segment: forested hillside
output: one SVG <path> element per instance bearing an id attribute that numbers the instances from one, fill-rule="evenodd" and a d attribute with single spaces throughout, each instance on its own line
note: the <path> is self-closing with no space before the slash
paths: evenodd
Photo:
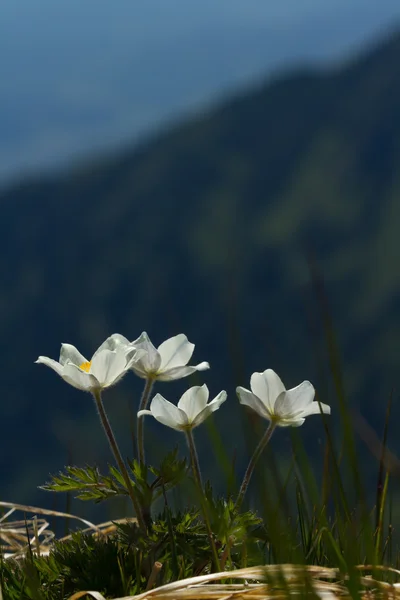
<path id="1" fill-rule="evenodd" d="M 1 423 L 1 464 L 2 500 L 33 501 L 36 486 L 72 458 L 79 463 L 108 456 L 90 398 L 66 385 L 55 374 L 34 363 L 39 353 L 57 358 L 61 342 L 71 342 L 89 356 L 107 335 L 117 331 L 134 340 L 145 329 L 157 345 L 170 336 L 183 331 L 196 344 L 195 361 L 209 360 L 212 370 L 201 375 L 213 394 L 227 388 L 229 396 L 224 419 L 218 414 L 215 420 L 232 454 L 236 443 L 227 426 L 227 414 L 237 432 L 241 414 L 234 390 L 239 383 L 247 387 L 250 374 L 272 366 L 289 386 L 308 378 L 316 384 L 324 402 L 331 403 L 333 423 L 335 418 L 335 396 L 319 311 L 306 258 L 312 256 L 319 274 L 324 279 L 338 341 L 348 400 L 379 427 L 392 386 L 396 388 L 400 363 L 399 240 L 400 209 L 400 35 L 339 69 L 296 71 L 246 91 L 193 120 L 181 124 L 139 146 L 62 173 L 24 182 L 0 194 L 0 241 Z M 137 410 L 140 381 L 131 376 L 107 395 L 111 417 L 125 432 L 129 409 Z M 187 380 L 158 389 L 172 402 L 186 388 Z M 304 425 L 304 436 L 316 435 L 320 424 Z M 124 453 L 130 453 L 131 443 L 126 435 Z M 394 416 L 400 415 L 395 402 Z"/>

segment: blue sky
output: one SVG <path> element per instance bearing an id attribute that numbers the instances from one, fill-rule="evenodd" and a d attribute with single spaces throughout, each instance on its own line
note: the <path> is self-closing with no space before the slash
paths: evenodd
<path id="1" fill-rule="evenodd" d="M 124 141 L 138 139 L 168 119 L 181 117 L 237 88 L 288 65 L 342 59 L 399 22 L 400 6 L 397 0 L 205 0 L 198 2 L 192 0 L 42 0 L 2 0 L 0 12 L 0 54 L 2 58 L 2 76 L 0 87 L 0 181 L 17 177 L 30 169 L 47 168 L 99 150 L 113 147 Z"/>

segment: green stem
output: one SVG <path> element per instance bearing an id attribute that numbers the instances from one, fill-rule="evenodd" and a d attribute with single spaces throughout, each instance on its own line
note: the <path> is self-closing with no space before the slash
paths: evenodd
<path id="1" fill-rule="evenodd" d="M 238 510 L 241 506 L 251 478 L 257 462 L 260 457 L 266 446 L 270 440 L 275 429 L 277 425 L 276 421 L 271 421 L 264 435 L 257 446 L 251 458 L 245 473 L 240 489 L 235 505 L 235 509 Z"/>
<path id="2" fill-rule="evenodd" d="M 138 458 L 140 466 L 143 466 L 145 462 L 144 439 L 144 418 L 137 418 L 137 442 Z M 139 411 L 147 409 L 148 404 L 150 396 L 154 383 L 154 378 L 149 376 L 146 380 L 146 382 L 141 398 L 139 407 Z"/>
<path id="3" fill-rule="evenodd" d="M 207 508 L 207 504 L 204 492 L 199 462 L 197 452 L 194 441 L 192 430 L 188 429 L 186 432 L 186 437 L 190 453 L 192 471 L 199 494 L 205 523 L 213 555 L 216 571 L 220 572 L 220 564 L 218 555 L 212 531 Z"/>
<path id="4" fill-rule="evenodd" d="M 106 413 L 102 399 L 100 390 L 95 390 L 93 394 L 100 419 L 114 457 L 125 482 L 129 495 L 132 501 L 139 525 L 145 532 L 146 530 L 145 524 L 143 518 L 140 504 L 135 494 L 129 475 L 122 457 L 110 423 Z"/>

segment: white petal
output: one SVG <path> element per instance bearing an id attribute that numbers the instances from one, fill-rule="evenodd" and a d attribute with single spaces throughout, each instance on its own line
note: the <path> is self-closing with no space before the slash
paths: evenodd
<path id="1" fill-rule="evenodd" d="M 222 403 L 226 401 L 227 397 L 226 391 L 221 391 L 216 398 L 213 399 L 195 418 L 193 422 L 193 427 L 197 427 L 199 425 L 212 413 L 219 409 Z"/>
<path id="2" fill-rule="evenodd" d="M 63 365 L 70 362 L 78 366 L 89 361 L 78 351 L 76 347 L 70 344 L 63 343 L 61 346 L 60 357 L 59 362 Z"/>
<path id="3" fill-rule="evenodd" d="M 283 417 L 302 417 L 304 411 L 313 401 L 315 394 L 315 390 L 312 384 L 308 381 L 304 381 L 299 385 L 281 394 L 276 401 L 275 406 L 275 415 Z"/>
<path id="4" fill-rule="evenodd" d="M 145 355 L 137 361 L 136 366 L 137 367 L 132 370 L 140 376 L 147 376 L 146 373 L 154 373 L 159 370 L 161 363 L 161 356 L 150 340 L 146 332 L 143 332 L 139 337 L 130 344 L 137 349 L 141 349 L 146 351 Z"/>
<path id="5" fill-rule="evenodd" d="M 281 427 L 299 427 L 303 425 L 306 419 L 302 418 L 301 419 L 297 418 L 298 419 L 279 420 L 277 421 L 277 425 Z"/>
<path id="6" fill-rule="evenodd" d="M 146 351 L 141 349 L 135 349 L 132 345 L 131 350 L 129 350 L 126 355 L 127 365 L 127 367 L 125 368 L 129 369 L 133 367 L 138 361 L 146 355 Z M 125 353 L 125 348 L 124 351 Z"/>
<path id="7" fill-rule="evenodd" d="M 267 409 L 265 405 L 258 397 L 248 390 L 240 386 L 236 388 L 236 392 L 239 398 L 240 403 L 249 407 L 262 417 L 271 420 L 272 414 Z"/>
<path id="8" fill-rule="evenodd" d="M 143 416 L 150 415 L 148 416 L 153 416 L 152 412 L 149 410 L 146 409 L 138 411 L 137 416 L 139 418 Z"/>
<path id="9" fill-rule="evenodd" d="M 63 379 L 68 383 L 74 387 L 81 390 L 86 391 L 91 391 L 95 389 L 102 389 L 97 379 L 91 374 L 81 370 L 80 368 L 72 363 L 69 363 L 64 366 L 64 369 L 62 375 Z"/>
<path id="10" fill-rule="evenodd" d="M 62 376 L 63 368 L 63 366 L 58 362 L 50 358 L 43 356 L 39 356 L 37 360 L 35 362 L 39 364 L 43 364 L 53 369 L 58 375 Z"/>
<path id="11" fill-rule="evenodd" d="M 102 387 L 107 387 L 113 384 L 125 374 L 127 362 L 125 352 L 121 349 L 117 351 L 112 351 L 107 349 L 103 349 L 94 356 L 91 364 L 90 373 L 95 376 L 100 383 Z"/>
<path id="12" fill-rule="evenodd" d="M 186 414 L 176 406 L 168 401 L 162 396 L 160 394 L 156 394 L 151 403 L 150 408 L 151 413 L 158 421 L 167 426 L 177 430 L 183 430 L 189 423 Z"/>
<path id="13" fill-rule="evenodd" d="M 189 342 L 185 334 L 180 334 L 166 340 L 158 347 L 158 351 L 161 357 L 161 363 L 160 370 L 169 369 L 186 365 L 189 361 L 193 353 L 195 345 Z"/>
<path id="14" fill-rule="evenodd" d="M 148 377 L 149 371 L 147 371 L 141 363 L 140 360 L 141 360 L 140 358 L 137 362 L 135 361 L 132 362 L 131 367 L 132 371 L 138 376 L 142 378 L 147 379 Z"/>
<path id="15" fill-rule="evenodd" d="M 156 377 L 158 381 L 171 381 L 183 378 L 188 376 L 198 371 L 205 370 L 209 368 L 209 364 L 207 362 L 203 362 L 196 366 L 187 366 L 175 367 L 171 369 L 167 369 L 158 373 Z"/>
<path id="16" fill-rule="evenodd" d="M 258 373 L 256 372 L 251 375 L 250 386 L 252 391 L 263 403 L 269 413 L 273 413 L 275 402 L 278 397 L 285 389 L 285 387 L 277 374 L 272 369 L 268 369 L 262 373 Z"/>
<path id="17" fill-rule="evenodd" d="M 182 410 L 186 413 L 189 422 L 192 422 L 199 413 L 206 407 L 209 395 L 209 390 L 205 384 L 202 386 L 195 386 L 188 389 L 182 396 L 178 403 L 178 408 Z"/>
<path id="18" fill-rule="evenodd" d="M 314 401 L 309 406 L 304 409 L 301 416 L 304 417 L 315 414 L 321 414 L 321 412 L 325 414 L 331 414 L 331 407 L 328 405 L 322 403 L 318 404 L 318 402 Z"/>
<path id="19" fill-rule="evenodd" d="M 192 367 L 193 368 L 197 371 L 202 371 L 210 369 L 210 365 L 208 362 L 204 361 L 200 363 L 199 364 Z"/>
<path id="20" fill-rule="evenodd" d="M 92 358 L 92 362 L 98 353 L 105 349 L 110 350 L 116 350 L 117 347 L 124 348 L 128 351 L 131 345 L 128 339 L 120 334 L 113 334 L 107 338 L 96 351 Z"/>
<path id="21" fill-rule="evenodd" d="M 292 422 L 291 425 L 293 427 L 299 427 L 303 425 L 305 421 L 305 419 L 303 418 L 299 419 L 298 419 Z"/>

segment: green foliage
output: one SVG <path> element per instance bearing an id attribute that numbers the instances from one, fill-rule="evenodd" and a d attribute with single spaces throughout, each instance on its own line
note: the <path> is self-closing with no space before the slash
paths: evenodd
<path id="1" fill-rule="evenodd" d="M 118 469 L 109 464 L 109 475 L 102 475 L 97 467 L 88 466 L 83 467 L 67 466 L 66 471 L 53 476 L 51 480 L 40 488 L 47 491 L 74 493 L 77 499 L 98 502 L 119 496 L 127 496 L 128 492 L 124 479 Z M 131 482 L 134 490 L 139 499 L 141 505 L 149 509 L 156 500 L 181 482 L 185 477 L 187 470 L 186 459 L 178 459 L 177 448 L 166 455 L 158 468 L 145 466 L 141 467 L 137 461 L 133 460 L 130 465 L 132 477 Z M 148 471 L 154 476 L 152 482 L 148 482 Z"/>
<path id="2" fill-rule="evenodd" d="M 151 466 L 148 468 L 156 478 L 152 485 L 154 489 L 162 487 L 166 492 L 174 486 L 182 482 L 187 472 L 187 463 L 186 458 L 182 459 L 178 459 L 178 449 L 176 448 L 162 458 L 160 465 L 158 468 Z"/>
<path id="3" fill-rule="evenodd" d="M 126 487 L 122 478 L 115 468 L 110 467 L 110 476 L 105 476 L 100 473 L 97 467 L 93 467 L 87 466 L 83 468 L 72 466 L 67 466 L 65 474 L 61 472 L 57 475 L 52 476 L 51 481 L 40 487 L 48 491 L 77 493 L 76 498 L 83 500 L 92 500 L 96 502 L 120 495 L 127 495 Z"/>
<path id="4" fill-rule="evenodd" d="M 69 539 L 55 542 L 48 556 L 38 556 L 33 546 L 22 560 L 3 560 L 0 565 L 0 579 L 4 600 L 56 600 L 67 599 L 73 592 L 91 589 L 101 592 L 107 599 L 144 592 L 156 562 L 161 563 L 162 568 L 157 577 L 156 585 L 210 572 L 213 566 L 213 556 L 204 522 L 199 510 L 193 508 L 174 512 L 166 503 L 162 512 L 156 516 L 147 532 L 142 532 L 135 522 L 116 523 L 115 532 L 107 535 L 92 535 L 76 532 Z M 359 584 L 359 575 L 352 569 L 355 564 L 385 564 L 389 558 L 390 536 L 383 532 L 384 553 L 379 552 L 368 555 L 369 538 L 376 549 L 376 538 L 371 528 L 375 513 L 371 511 L 369 524 L 361 520 L 356 508 L 347 516 L 337 503 L 332 507 L 321 505 L 321 497 L 314 506 L 308 493 L 313 475 L 309 467 L 305 479 L 292 470 L 291 485 L 286 486 L 287 496 L 281 503 L 290 501 L 291 489 L 296 489 L 296 502 L 290 515 L 267 505 L 263 517 L 251 511 L 236 512 L 233 501 L 214 494 L 209 483 L 204 490 L 214 538 L 223 568 L 230 569 L 276 562 L 339 567 L 342 573 L 352 574 L 348 584 L 356 589 Z M 387 504 L 386 495 L 382 501 Z"/>
<path id="5" fill-rule="evenodd" d="M 96 590 L 111 598 L 140 592 L 144 590 L 156 561 L 162 562 L 163 568 L 158 580 L 158 585 L 209 571 L 213 559 L 205 527 L 196 510 L 184 511 L 172 515 L 167 507 L 153 522 L 151 530 L 145 534 L 133 523 L 117 524 L 115 534 L 110 537 L 100 537 L 79 533 L 73 534 L 70 540 L 55 543 L 48 557 L 39 557 L 31 551 L 22 561 L 3 561 L 0 569 L 2 589 L 5 600 L 17 598 L 32 598 L 55 599 L 66 598 L 74 592 L 89 589 Z M 247 523 L 260 522 L 257 517 L 249 513 L 241 517 L 237 516 L 236 530 L 243 532 Z M 235 553 L 235 566 L 240 566 L 238 553 Z M 216 539 L 220 538 L 216 532 Z"/>
<path id="6" fill-rule="evenodd" d="M 78 533 L 73 535 L 71 540 L 62 542 L 56 542 L 49 557 L 28 556 L 25 560 L 17 562 L 4 562 L 2 569 L 3 593 L 5 599 L 22 598 L 54 599 L 67 598 L 76 591 L 91 589 L 97 590 L 109 597 L 121 596 L 136 592 L 143 588 L 143 582 L 138 555 L 134 551 L 122 545 L 115 539 L 103 539 Z"/>
<path id="7" fill-rule="evenodd" d="M 360 587 L 360 575 L 355 566 L 361 564 L 372 565 L 371 573 L 390 582 L 391 576 L 380 572 L 374 565 L 397 565 L 399 557 L 393 545 L 391 516 L 388 510 L 391 483 L 382 458 L 378 480 L 384 482 L 377 507 L 369 507 L 359 478 L 353 478 L 351 486 L 345 479 L 343 466 L 356 467 L 352 464 L 354 435 L 349 428 L 339 454 L 332 441 L 329 422 L 322 418 L 326 436 L 325 457 L 322 479 L 317 476 L 305 450 L 300 431 L 293 429 L 291 437 L 293 457 L 286 474 L 281 471 L 275 473 L 274 487 L 269 482 L 263 492 L 262 511 L 237 510 L 235 498 L 215 492 L 209 482 L 205 485 L 201 510 L 194 505 L 182 510 L 171 507 L 167 494 L 177 485 L 178 494 L 188 477 L 186 463 L 175 450 L 163 458 L 159 466 L 140 466 L 136 460 L 129 465 L 133 486 L 142 506 L 150 512 L 146 530 L 141 529 L 135 521 L 117 522 L 113 533 L 91 535 L 76 531 L 70 538 L 54 542 L 47 557 L 38 555 L 35 544 L 29 545 L 27 554 L 18 560 L 13 559 L 3 560 L 0 566 L 0 581 L 4 599 L 57 600 L 66 599 L 75 592 L 92 589 L 101 592 L 107 599 L 141 593 L 153 576 L 156 563 L 162 565 L 154 583 L 160 585 L 181 579 L 211 572 L 214 567 L 214 545 L 222 570 L 265 564 L 301 564 L 336 567 L 346 579 L 349 592 L 356 596 Z M 126 495 L 123 478 L 116 468 L 110 467 L 110 474 L 105 477 L 95 468 L 68 467 L 66 473 L 58 475 L 45 488 L 52 491 L 78 492 L 78 497 L 99 501 L 119 494 Z M 162 513 L 150 518 L 157 500 L 164 502 Z M 270 468 L 275 462 L 270 448 L 265 462 Z M 384 456 L 389 414 L 387 410 L 383 452 Z M 347 423 L 349 416 L 344 405 L 341 418 Z"/>
<path id="8" fill-rule="evenodd" d="M 260 525 L 262 524 L 262 519 L 252 512 L 238 513 L 235 507 L 235 501 L 231 498 L 219 497 L 215 497 L 209 481 L 205 487 L 205 495 L 211 523 L 211 527 L 217 538 L 223 544 L 228 544 L 229 541 L 240 544 L 244 543 L 248 537 L 256 538 L 255 531 L 257 530 L 261 531 Z"/>

